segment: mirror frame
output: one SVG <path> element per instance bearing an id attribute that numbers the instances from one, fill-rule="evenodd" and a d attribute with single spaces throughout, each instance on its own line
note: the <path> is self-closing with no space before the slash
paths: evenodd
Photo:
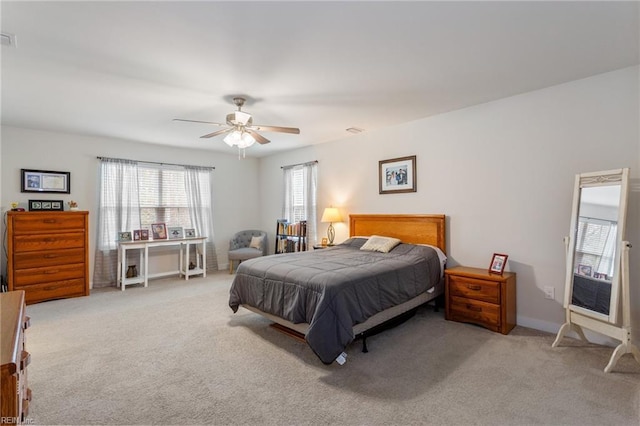
<path id="1" fill-rule="evenodd" d="M 567 248 L 567 260 L 565 282 L 565 292 L 564 307 L 579 314 L 614 324 L 618 322 L 618 312 L 621 281 L 621 265 L 622 241 L 624 240 L 628 192 L 629 168 L 577 174 L 575 180 L 569 240 Z M 614 261 L 614 271 L 611 282 L 611 293 L 609 315 L 607 315 L 572 304 L 574 271 L 577 228 L 579 220 L 579 211 L 581 196 L 581 190 L 584 188 L 613 185 L 619 183 L 621 187 L 618 214 L 618 222 L 616 240 L 616 251 Z"/>

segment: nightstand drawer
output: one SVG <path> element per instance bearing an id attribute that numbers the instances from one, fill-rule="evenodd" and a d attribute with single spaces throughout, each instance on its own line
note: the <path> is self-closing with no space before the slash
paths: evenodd
<path id="1" fill-rule="evenodd" d="M 500 284 L 496 282 L 481 280 L 466 277 L 452 276 L 450 278 L 449 289 L 451 296 L 464 297 L 496 304 L 500 304 Z"/>
<path id="2" fill-rule="evenodd" d="M 451 298 L 450 309 L 451 319 L 464 322 L 473 322 L 488 326 L 488 328 L 498 328 L 500 325 L 500 306 L 476 300 L 453 296 Z"/>

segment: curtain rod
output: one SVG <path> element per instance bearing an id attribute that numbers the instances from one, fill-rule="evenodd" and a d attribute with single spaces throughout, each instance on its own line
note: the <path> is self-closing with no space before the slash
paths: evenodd
<path id="1" fill-rule="evenodd" d="M 115 160 L 134 161 L 144 163 L 164 165 L 177 166 L 186 167 L 207 168 L 215 170 L 215 166 L 204 166 L 190 165 L 173 163 L 157 162 L 152 161 L 134 160 L 118 158 L 108 157 L 104 157 L 98 156 L 97 159 L 101 160 L 105 159 L 110 160 Z"/>
<path id="2" fill-rule="evenodd" d="M 298 166 L 304 166 L 318 163 L 318 160 L 309 161 L 309 162 L 294 164 L 285 166 L 281 166 L 281 169 L 286 169 Z"/>

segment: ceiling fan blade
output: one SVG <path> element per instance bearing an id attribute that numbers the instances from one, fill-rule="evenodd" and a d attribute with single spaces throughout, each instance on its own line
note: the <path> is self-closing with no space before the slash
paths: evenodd
<path id="1" fill-rule="evenodd" d="M 232 131 L 235 128 L 229 128 L 225 129 L 219 130 L 218 131 L 207 134 L 200 137 L 201 138 L 209 138 L 222 134 Z"/>
<path id="2" fill-rule="evenodd" d="M 247 133 L 249 133 L 257 142 L 261 144 L 265 144 L 270 143 L 270 140 L 267 139 L 255 131 L 250 129 L 245 129 Z"/>
<path id="3" fill-rule="evenodd" d="M 251 125 L 252 129 L 256 130 L 267 131 L 287 133 L 294 134 L 300 134 L 300 129 L 296 128 L 286 127 L 275 126 L 259 125 Z"/>
<path id="4" fill-rule="evenodd" d="M 226 124 L 214 122 L 204 121 L 194 120 L 182 119 L 176 118 L 172 120 L 175 121 L 189 122 L 198 123 L 211 124 L 219 126 L 226 126 Z"/>

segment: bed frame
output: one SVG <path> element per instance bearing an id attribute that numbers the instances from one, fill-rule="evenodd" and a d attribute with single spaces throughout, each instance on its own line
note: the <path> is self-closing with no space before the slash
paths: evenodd
<path id="1" fill-rule="evenodd" d="M 387 214 L 355 214 L 350 216 L 350 237 L 377 235 L 398 238 L 404 243 L 433 245 L 439 248 L 446 254 L 446 226 L 445 215 L 419 215 L 403 214 L 399 215 Z M 444 282 L 442 281 L 429 292 L 423 293 L 404 303 L 393 307 L 374 315 L 362 323 L 353 326 L 354 337 L 363 339 L 363 352 L 367 352 L 366 337 L 377 333 L 386 324 L 392 323 L 394 319 L 402 319 L 419 306 L 433 300 L 444 293 Z M 274 322 L 275 328 L 293 337 L 303 340 L 309 325 L 308 323 L 294 323 L 247 305 L 240 305 L 246 309 L 263 316 Z"/>

